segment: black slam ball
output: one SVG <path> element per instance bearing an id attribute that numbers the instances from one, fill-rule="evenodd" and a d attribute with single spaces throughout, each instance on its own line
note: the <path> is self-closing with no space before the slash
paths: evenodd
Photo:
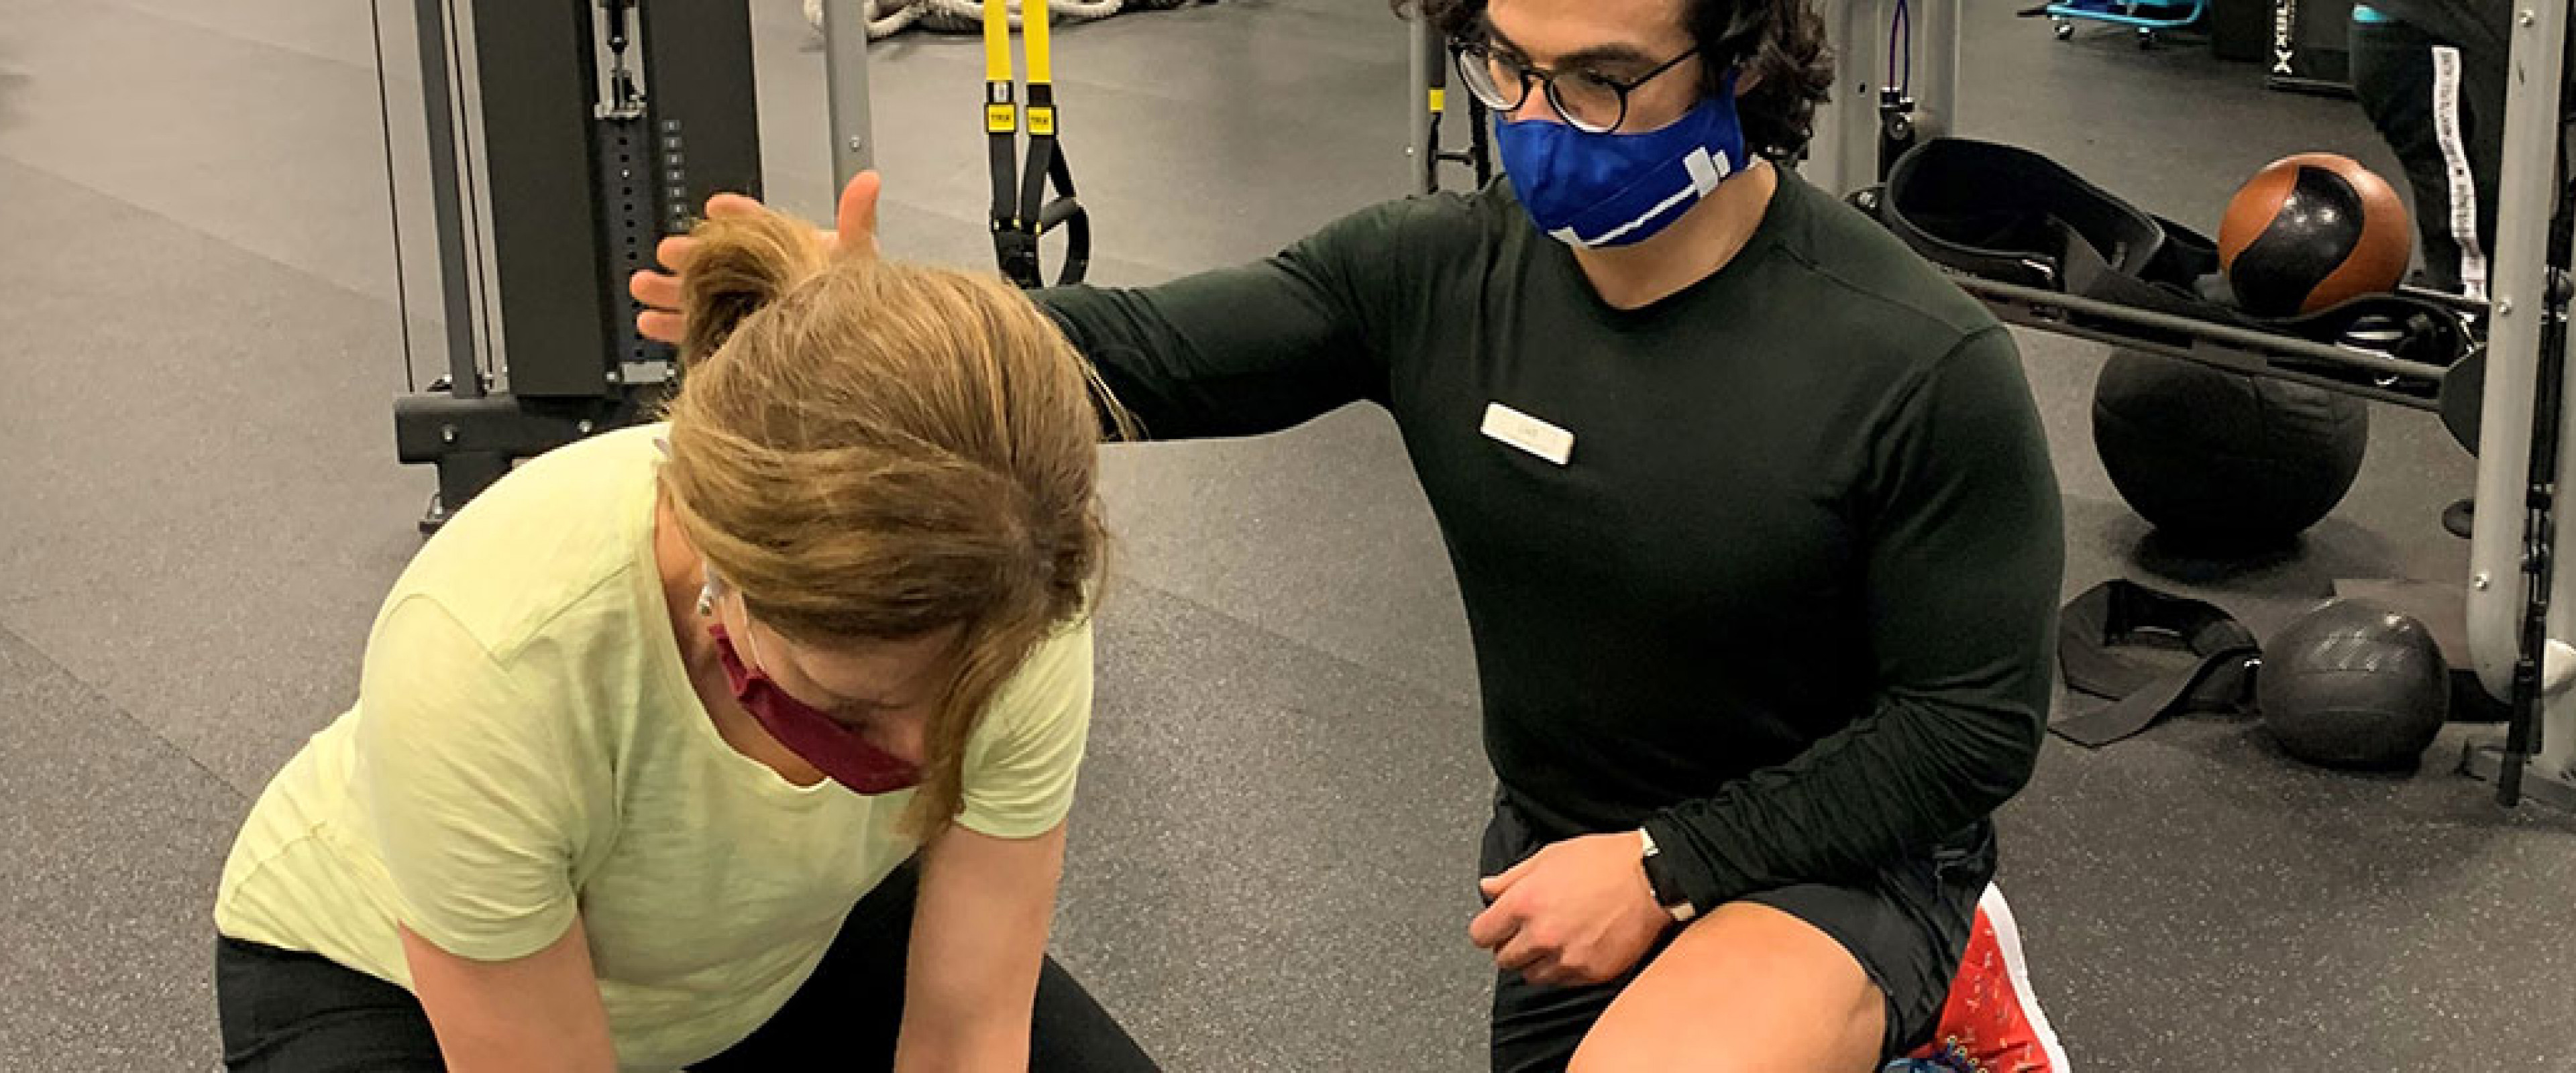
<path id="1" fill-rule="evenodd" d="M 2093 406 L 2093 436 L 2111 482 L 2134 511 L 2170 538 L 2197 551 L 2238 552 L 2277 548 L 2318 522 L 2339 503 L 2360 472 L 2368 440 L 2368 404 L 2356 398 L 2303 384 L 2227 371 L 2191 361 L 2120 350 L 2105 364 L 2097 381 Z"/>
<path id="2" fill-rule="evenodd" d="M 2449 669 L 2432 634 L 2419 620 L 2363 601 L 2338 600 L 2326 604 L 2289 624 L 2266 644 L 2255 688 L 2263 725 L 2284 751 L 2299 759 L 2330 767 L 2386 770 L 2412 768 L 2431 744 L 2447 718 L 2451 686 Z"/>

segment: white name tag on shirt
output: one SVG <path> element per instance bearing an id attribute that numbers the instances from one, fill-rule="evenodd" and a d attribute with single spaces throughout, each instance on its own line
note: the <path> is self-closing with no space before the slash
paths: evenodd
<path id="1" fill-rule="evenodd" d="M 1574 441 L 1573 435 L 1567 431 L 1498 403 L 1488 403 L 1481 430 L 1484 435 L 1561 466 L 1568 464 Z"/>

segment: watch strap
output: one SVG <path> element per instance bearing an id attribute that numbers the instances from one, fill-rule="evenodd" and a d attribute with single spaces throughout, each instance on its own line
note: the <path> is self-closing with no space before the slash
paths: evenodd
<path id="1" fill-rule="evenodd" d="M 1660 848 L 1649 831 L 1641 826 L 1638 830 L 1641 846 L 1641 862 L 1654 900 L 1677 922 L 1687 922 L 1697 916 L 1697 908 L 1678 889 L 1679 884 L 1670 872 L 1669 861 L 1664 859 Z"/>

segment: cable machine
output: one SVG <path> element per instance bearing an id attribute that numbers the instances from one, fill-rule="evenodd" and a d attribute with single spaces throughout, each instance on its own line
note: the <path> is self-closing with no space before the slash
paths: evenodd
<path id="1" fill-rule="evenodd" d="M 659 238 L 686 231 L 703 200 L 719 190 L 759 193 L 760 177 L 748 8 L 738 3 L 638 3 L 634 0 L 414 0 L 411 9 L 418 50 L 447 372 L 420 390 L 411 387 L 408 296 L 402 299 L 407 390 L 393 406 L 399 460 L 436 467 L 438 488 L 420 525 L 428 533 L 519 461 L 600 430 L 633 421 L 663 397 L 678 374 L 673 348 L 640 337 L 625 280 L 651 263 Z M 377 75 L 391 157 L 390 98 L 381 61 Z"/>

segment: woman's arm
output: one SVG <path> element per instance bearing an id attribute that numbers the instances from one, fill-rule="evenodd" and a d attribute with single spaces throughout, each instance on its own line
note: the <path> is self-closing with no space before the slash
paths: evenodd
<path id="1" fill-rule="evenodd" d="M 398 599 L 385 611 L 370 641 L 361 681 L 355 764 L 356 826 L 372 840 L 384 868 L 413 992 L 428 1014 L 449 1068 L 470 1073 L 494 1070 L 612 1071 L 617 1064 L 572 876 L 577 848 L 587 835 L 598 765 L 570 746 L 559 714 L 546 702 L 526 695 L 471 631 L 435 599 L 415 594 Z"/>
<path id="2" fill-rule="evenodd" d="M 570 1073 L 613 1073 L 618 1064 L 580 918 L 560 938 L 535 954 L 504 962 L 477 961 L 448 953 L 405 927 L 401 938 L 414 990 L 430 1019 L 447 1069 L 454 1073 L 525 1070 Z"/>
<path id="3" fill-rule="evenodd" d="M 1037 836 L 1023 839 L 998 838 L 953 825 L 925 850 L 920 893 L 913 926 L 904 1014 L 895 1065 L 897 1073 L 1026 1070 L 1029 1062 L 1030 1024 L 1066 842 L 1062 823 Z"/>

